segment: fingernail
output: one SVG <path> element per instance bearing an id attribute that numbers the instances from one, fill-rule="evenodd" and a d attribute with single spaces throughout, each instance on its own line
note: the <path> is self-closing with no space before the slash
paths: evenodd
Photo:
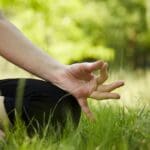
<path id="1" fill-rule="evenodd" d="M 108 63 L 105 62 L 103 65 L 103 68 L 108 68 Z"/>
<path id="2" fill-rule="evenodd" d="M 118 80 L 119 84 L 124 85 L 125 84 L 124 81 L 120 80 L 119 82 Z"/>

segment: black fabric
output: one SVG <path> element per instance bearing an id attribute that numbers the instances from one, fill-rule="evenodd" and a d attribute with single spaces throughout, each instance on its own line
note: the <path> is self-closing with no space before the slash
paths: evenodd
<path id="1" fill-rule="evenodd" d="M 17 89 L 20 80 L 25 80 L 24 92 L 23 97 L 22 115 L 21 117 L 22 119 L 25 123 L 27 126 L 30 122 L 36 129 L 40 124 L 40 126 L 44 126 L 49 120 L 52 125 L 61 124 L 59 125 L 63 128 L 66 122 L 68 115 L 69 117 L 70 115 L 74 125 L 77 126 L 79 122 L 81 113 L 81 110 L 75 98 L 67 92 L 48 82 L 40 80 L 34 79 L 7 79 L 3 80 L 0 80 L 0 91 L 1 95 L 5 97 L 4 103 L 5 105 L 6 111 L 11 122 L 14 124 L 15 118 L 14 111 L 15 107 L 16 93 L 18 92 Z"/>

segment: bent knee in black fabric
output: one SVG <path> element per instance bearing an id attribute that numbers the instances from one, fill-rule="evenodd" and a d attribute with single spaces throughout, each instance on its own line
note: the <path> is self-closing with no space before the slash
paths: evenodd
<path id="1" fill-rule="evenodd" d="M 4 97 L 4 105 L 9 119 L 12 124 L 16 123 L 15 122 L 15 98 L 9 97 Z M 29 122 L 29 118 L 27 118 L 28 116 L 28 111 L 27 113 L 28 107 L 29 107 L 27 103 L 26 104 L 27 100 L 26 102 L 24 101 L 22 108 L 22 112 L 21 119 L 27 124 Z"/>
<path id="2" fill-rule="evenodd" d="M 74 125 L 77 126 L 79 122 L 81 113 L 81 110 L 75 98 L 67 92 L 48 82 L 32 79 L 25 79 L 24 95 L 23 100 L 23 110 L 22 108 L 23 113 L 22 118 L 25 122 L 27 124 L 32 123 L 33 127 L 37 127 L 36 123 L 38 122 L 38 125 L 42 126 L 48 122 L 51 117 L 50 123 L 54 124 L 55 126 L 58 122 L 62 127 L 63 128 L 66 122 L 69 113 L 69 116 L 70 114 Z M 0 90 L 2 95 L 5 96 L 5 104 L 6 110 L 9 115 L 10 120 L 13 122 L 14 120 L 14 115 L 12 112 L 15 106 L 16 92 L 19 80 L 20 79 L 8 79 L 6 80 L 0 80 Z"/>

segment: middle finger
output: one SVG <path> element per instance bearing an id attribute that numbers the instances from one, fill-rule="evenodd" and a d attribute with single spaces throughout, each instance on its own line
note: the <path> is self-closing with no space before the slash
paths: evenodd
<path id="1" fill-rule="evenodd" d="M 110 92 L 116 89 L 117 88 L 118 88 L 124 85 L 124 82 L 122 81 L 117 81 L 110 84 L 104 85 L 102 85 L 98 86 L 97 91 L 106 92 Z"/>

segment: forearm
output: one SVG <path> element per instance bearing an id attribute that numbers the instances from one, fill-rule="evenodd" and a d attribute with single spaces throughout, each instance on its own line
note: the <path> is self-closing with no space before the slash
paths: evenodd
<path id="1" fill-rule="evenodd" d="M 28 71 L 33 74 L 37 75 L 37 76 L 49 81 L 53 82 L 57 82 L 57 74 L 59 74 L 59 71 L 65 67 L 65 65 L 63 65 L 58 62 L 49 56 L 40 49 L 34 45 L 26 38 L 23 35 L 16 27 L 6 20 L 4 19 L 0 19 L 0 55 L 1 55 L 8 60 L 13 63 Z"/>

